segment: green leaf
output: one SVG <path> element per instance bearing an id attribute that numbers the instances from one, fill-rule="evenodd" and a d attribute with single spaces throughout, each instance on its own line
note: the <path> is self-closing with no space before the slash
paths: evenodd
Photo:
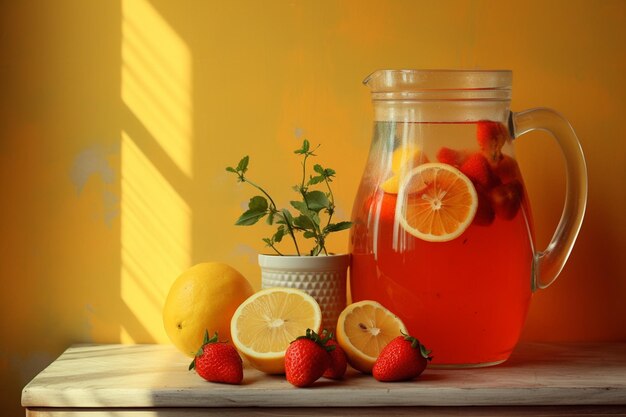
<path id="1" fill-rule="evenodd" d="M 244 173 L 248 170 L 247 169 L 249 161 L 249 156 L 244 156 L 240 161 L 236 169 L 236 171 Z"/>
<path id="2" fill-rule="evenodd" d="M 295 209 L 304 214 L 308 212 L 309 210 L 305 202 L 299 201 L 290 201 L 290 203 Z"/>
<path id="3" fill-rule="evenodd" d="M 324 208 L 328 208 L 330 203 L 326 194 L 320 191 L 311 191 L 306 194 L 305 198 L 309 209 L 318 212 Z"/>
<path id="4" fill-rule="evenodd" d="M 316 172 L 322 175 L 324 174 L 324 170 L 322 166 L 319 164 L 315 164 L 314 167 L 313 167 Z"/>
<path id="5" fill-rule="evenodd" d="M 230 167 L 226 167 L 226 171 L 230 172 L 237 173 L 237 170 L 235 168 L 228 166 Z"/>
<path id="6" fill-rule="evenodd" d="M 346 221 L 336 223 L 332 223 L 328 225 L 324 228 L 324 233 L 337 232 L 343 230 L 349 229 L 352 225 L 352 222 Z"/>
<path id="7" fill-rule="evenodd" d="M 304 214 L 301 215 L 295 218 L 293 224 L 297 226 L 298 227 L 305 229 L 315 229 L 315 224 L 313 220 L 308 216 Z"/>
<path id="8" fill-rule="evenodd" d="M 291 213 L 286 209 L 282 209 L 281 214 L 282 212 L 283 217 L 289 224 L 293 224 L 294 219 Z M 285 222 L 283 219 L 282 223 L 280 222 L 278 222 L 279 224 L 285 224 Z"/>
<path id="9" fill-rule="evenodd" d="M 256 223 L 263 217 L 268 213 L 268 203 L 265 197 L 259 196 L 255 196 L 250 199 L 248 205 L 249 209 L 243 213 L 235 223 L 237 225 L 246 225 L 244 226 L 252 225 Z"/>
<path id="10" fill-rule="evenodd" d="M 264 238 L 261 240 L 267 244 L 265 245 L 271 247 L 273 244 L 271 239 L 269 238 Z"/>
<path id="11" fill-rule="evenodd" d="M 252 225 L 256 223 L 267 214 L 267 211 L 261 211 L 249 209 L 240 216 L 235 223 L 235 225 L 247 226 Z"/>
<path id="12" fill-rule="evenodd" d="M 284 226 L 280 226 L 277 230 L 275 234 L 273 235 L 272 240 L 275 242 L 281 242 L 286 233 Z"/>
<path id="13" fill-rule="evenodd" d="M 270 212 L 266 220 L 267 224 L 269 225 L 273 225 L 274 222 L 275 212 Z"/>
<path id="14" fill-rule="evenodd" d="M 323 168 L 321 165 L 317 164 L 314 167 L 315 172 L 319 173 L 324 179 L 330 180 L 330 178 L 335 176 L 336 172 L 336 171 L 330 168 Z"/>
<path id="15" fill-rule="evenodd" d="M 318 176 L 314 176 L 316 177 L 311 176 L 307 184 L 308 185 L 314 185 L 323 182 L 325 179 L 326 178 L 322 175 Z"/>
<path id="16" fill-rule="evenodd" d="M 303 237 L 308 239 L 311 238 L 315 238 L 316 236 L 315 232 L 307 230 L 303 233 Z"/>
<path id="17" fill-rule="evenodd" d="M 310 251 L 311 256 L 315 256 L 319 255 L 320 252 L 321 254 L 322 249 L 323 249 L 321 245 L 317 244 L 313 249 L 312 247 L 311 253 Z"/>
<path id="18" fill-rule="evenodd" d="M 310 216 L 311 220 L 313 221 L 317 228 L 318 230 L 320 225 L 320 220 L 319 213 L 315 212 L 312 212 Z"/>
<path id="19" fill-rule="evenodd" d="M 262 196 L 255 196 L 250 199 L 250 200 L 248 204 L 249 209 L 254 211 L 263 212 L 267 211 L 268 207 L 268 202 L 266 198 Z"/>
<path id="20" fill-rule="evenodd" d="M 304 139 L 303 143 L 301 148 L 294 151 L 294 153 L 299 154 L 304 154 L 308 153 L 310 148 L 310 144 L 308 140 L 306 139 Z"/>

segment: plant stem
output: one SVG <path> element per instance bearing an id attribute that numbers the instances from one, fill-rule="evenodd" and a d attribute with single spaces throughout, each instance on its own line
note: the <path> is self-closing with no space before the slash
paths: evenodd
<path id="1" fill-rule="evenodd" d="M 308 154 L 305 154 L 304 157 L 302 164 L 303 169 L 302 170 L 302 178 L 300 190 L 300 191 L 304 198 L 305 197 L 305 193 L 304 188 L 306 176 L 306 163 L 308 156 Z M 308 208 L 308 204 L 305 198 L 305 204 L 307 204 L 307 208 Z"/>
<path id="2" fill-rule="evenodd" d="M 273 244 L 269 246 L 279 255 L 282 256 L 284 256 Z"/>
<path id="3" fill-rule="evenodd" d="M 301 256 L 295 235 L 293 230 L 294 226 L 290 223 L 289 219 L 282 212 L 281 214 L 283 218 L 294 243 L 296 250 L 298 256 Z"/>
<path id="4" fill-rule="evenodd" d="M 282 213 L 277 210 L 276 205 L 274 201 L 270 195 L 261 187 L 255 183 L 246 178 L 242 175 L 240 175 L 241 181 L 249 183 L 252 186 L 256 188 L 260 191 L 269 199 L 271 206 L 270 210 L 276 213 L 280 213 L 284 220 L 287 226 L 290 235 L 294 243 L 298 256 L 301 256 L 295 235 L 293 231 L 293 227 L 287 217 Z M 275 251 L 282 255 L 279 251 L 274 248 Z"/>
<path id="5" fill-rule="evenodd" d="M 334 213 L 334 209 L 335 205 L 334 200 L 334 196 L 331 189 L 330 185 L 326 177 L 324 180 L 327 186 L 329 193 L 332 210 L 333 211 L 329 212 L 329 216 L 327 224 L 327 227 L 331 222 L 331 220 Z"/>
<path id="6" fill-rule="evenodd" d="M 269 199 L 271 204 L 274 211 L 277 211 L 275 202 L 273 200 L 269 194 L 261 187 L 260 186 L 241 175 L 241 181 L 249 183 L 252 186 L 256 188 L 260 191 Z"/>
<path id="7" fill-rule="evenodd" d="M 305 153 L 304 158 L 302 164 L 303 169 L 302 170 L 302 178 L 300 190 L 300 194 L 301 194 L 306 206 L 309 211 L 310 209 L 306 195 L 305 183 L 306 177 L 306 163 L 308 158 L 319 146 L 319 145 L 310 153 Z M 314 238 L 316 242 L 319 245 L 321 236 L 322 242 L 321 247 L 325 249 L 323 246 L 323 238 L 321 235 L 321 231 L 317 225 L 314 229 L 315 236 Z M 319 254 L 319 250 L 316 254 L 315 255 Z"/>

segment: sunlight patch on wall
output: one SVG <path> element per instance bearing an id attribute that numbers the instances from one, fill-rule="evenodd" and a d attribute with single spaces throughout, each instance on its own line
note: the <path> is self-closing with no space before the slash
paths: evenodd
<path id="1" fill-rule="evenodd" d="M 192 178 L 191 138 L 192 134 L 191 59 L 188 47 L 149 3 L 144 0 L 123 0 L 122 5 L 123 10 L 122 31 L 122 99 L 133 112 L 176 165 L 187 177 Z"/>
<path id="2" fill-rule="evenodd" d="M 161 308 L 172 280 L 190 265 L 191 212 L 189 206 L 176 192 L 162 175 L 125 132 L 122 132 L 122 171 L 121 188 L 122 192 L 121 211 L 121 261 L 122 265 L 121 278 L 121 288 L 122 298 L 144 328 L 159 342 L 162 338 Z"/>
<path id="3" fill-rule="evenodd" d="M 141 131 L 126 129 L 122 131 L 121 160 L 121 297 L 132 315 L 119 331 L 122 343 L 167 342 L 163 328 L 161 310 L 171 282 L 191 263 L 191 231 L 192 213 L 188 204 L 173 186 L 170 178 L 182 175 L 191 180 L 192 175 L 192 139 L 191 57 L 188 47 L 151 5 L 147 0 L 122 0 L 122 45 L 121 96 L 125 105 L 145 130 Z M 162 159 L 151 158 L 150 152 L 159 147 L 169 160 L 165 167 Z"/>

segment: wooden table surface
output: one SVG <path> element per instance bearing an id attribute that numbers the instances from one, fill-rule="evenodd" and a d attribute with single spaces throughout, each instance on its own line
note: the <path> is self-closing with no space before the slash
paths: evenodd
<path id="1" fill-rule="evenodd" d="M 245 368 L 243 385 L 235 386 L 206 382 L 193 372 L 186 371 L 190 360 L 169 345 L 99 345 L 71 347 L 23 389 L 22 404 L 29 416 L 97 416 L 210 415 L 250 415 L 254 413 L 278 415 L 313 415 L 329 412 L 345 415 L 415 414 L 420 412 L 441 415 L 467 415 L 505 414 L 512 415 L 571 413 L 575 409 L 577 415 L 609 413 L 613 415 L 626 415 L 626 343 L 587 344 L 524 344 L 519 346 L 508 361 L 496 367 L 460 370 L 428 369 L 416 380 L 400 383 L 382 383 L 351 369 L 341 382 L 321 379 L 312 387 L 304 389 L 293 388 L 282 376 L 268 376 L 250 368 Z M 330 407 L 323 411 L 316 407 Z"/>

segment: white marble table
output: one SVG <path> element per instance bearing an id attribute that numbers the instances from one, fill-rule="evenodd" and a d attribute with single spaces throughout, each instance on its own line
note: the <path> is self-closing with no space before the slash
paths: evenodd
<path id="1" fill-rule="evenodd" d="M 300 389 L 293 387 L 280 376 L 268 376 L 250 368 L 245 368 L 243 385 L 237 386 L 208 383 L 187 369 L 190 360 L 168 345 L 100 345 L 71 347 L 23 389 L 22 402 L 28 416 L 143 416 L 250 415 L 319 415 L 323 413 L 364 416 L 385 414 L 486 415 L 572 414 L 581 415 L 609 414 L 626 416 L 626 343 L 588 344 L 525 344 L 518 347 L 509 361 L 497 367 L 468 370 L 429 369 L 417 380 L 401 383 L 382 383 L 351 370 L 344 381 L 319 380 L 312 388 Z"/>

